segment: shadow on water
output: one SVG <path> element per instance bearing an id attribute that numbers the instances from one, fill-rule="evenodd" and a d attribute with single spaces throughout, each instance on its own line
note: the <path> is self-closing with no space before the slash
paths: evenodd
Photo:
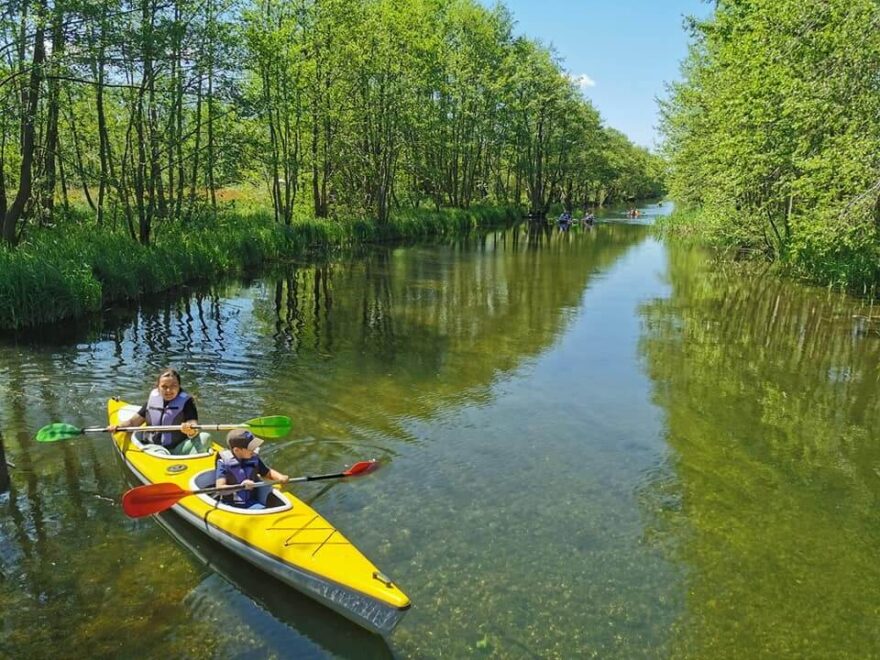
<path id="1" fill-rule="evenodd" d="M 329 655 L 356 658 L 390 658 L 394 657 L 385 639 L 366 631 L 254 567 L 247 562 L 206 537 L 171 512 L 158 515 L 156 521 L 198 562 L 211 572 L 185 596 L 184 601 L 191 609 L 194 617 L 215 619 L 221 628 L 232 629 L 244 625 L 257 634 L 259 647 L 253 649 L 246 657 L 263 657 L 267 654 L 276 654 L 280 657 L 311 657 Z M 225 582 L 216 578 L 220 575 Z"/>

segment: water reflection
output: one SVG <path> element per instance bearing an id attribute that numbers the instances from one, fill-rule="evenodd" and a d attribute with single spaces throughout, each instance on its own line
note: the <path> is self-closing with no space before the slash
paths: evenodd
<path id="1" fill-rule="evenodd" d="M 626 227 L 609 228 L 599 241 L 555 235 L 549 227 L 536 233 L 524 229 L 456 243 L 443 248 L 377 249 L 358 261 L 306 270 L 294 268 L 254 301 L 253 321 L 260 324 L 256 347 L 246 349 L 250 354 L 265 350 L 263 336 L 275 337 L 263 376 L 274 378 L 279 388 L 310 392 L 319 390 L 331 399 L 321 407 L 334 413 L 323 418 L 343 421 L 361 407 L 363 398 L 374 398 L 381 408 L 369 410 L 373 427 L 384 417 L 399 418 L 403 406 L 407 415 L 430 414 L 446 396 L 457 398 L 489 383 L 501 371 L 513 368 L 523 359 L 544 349 L 559 331 L 564 309 L 575 307 L 591 273 L 603 268 L 643 235 Z M 322 434 L 338 438 L 345 430 L 322 424 Z M 312 406 L 297 417 L 308 426 L 314 421 L 302 419 L 316 409 Z M 534 254 L 534 247 L 543 245 L 547 253 Z M 522 235 L 533 237 L 525 245 L 519 241 Z M 431 403 L 422 413 L 417 412 L 421 403 Z"/>
<path id="2" fill-rule="evenodd" d="M 752 270 L 708 264 L 700 253 L 681 249 L 671 251 L 669 273 L 672 295 L 643 306 L 645 334 L 641 347 L 653 382 L 655 399 L 667 416 L 667 440 L 675 452 L 663 469 L 658 469 L 643 493 L 643 504 L 651 522 L 648 539 L 688 567 L 686 611 L 675 627 L 674 656 L 872 656 L 880 646 L 876 625 L 880 604 L 880 574 L 875 557 L 880 538 L 878 466 L 880 462 L 880 399 L 877 395 L 880 338 L 865 331 L 865 320 L 875 316 L 870 302 L 860 303 L 834 293 L 806 288 Z"/>

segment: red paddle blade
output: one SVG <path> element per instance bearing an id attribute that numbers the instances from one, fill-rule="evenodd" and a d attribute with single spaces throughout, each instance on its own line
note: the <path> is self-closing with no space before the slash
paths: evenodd
<path id="1" fill-rule="evenodd" d="M 343 473 L 344 476 L 353 476 L 364 473 L 373 469 L 378 466 L 377 459 L 372 459 L 367 461 L 363 461 L 356 463 Z"/>
<path id="2" fill-rule="evenodd" d="M 190 494 L 190 491 L 185 490 L 172 483 L 156 483 L 132 488 L 125 493 L 122 498 L 123 511 L 130 517 L 134 518 L 146 516 L 166 510 L 171 507 L 182 498 Z"/>

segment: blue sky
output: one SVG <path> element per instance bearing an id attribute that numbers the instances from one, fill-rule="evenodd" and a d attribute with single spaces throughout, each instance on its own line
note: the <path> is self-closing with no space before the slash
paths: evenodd
<path id="1" fill-rule="evenodd" d="M 600 112 L 606 124 L 623 132 L 635 143 L 652 148 L 658 138 L 655 127 L 658 122 L 656 97 L 665 95 L 664 83 L 679 78 L 679 64 L 686 54 L 688 38 L 682 26 L 684 15 L 708 16 L 714 3 L 708 4 L 703 0 L 503 0 L 517 22 L 514 33 L 527 35 L 553 47 L 563 59 L 565 68 L 574 76 L 581 76 L 583 92 Z M 487 6 L 495 5 L 494 0 L 481 0 Z"/>

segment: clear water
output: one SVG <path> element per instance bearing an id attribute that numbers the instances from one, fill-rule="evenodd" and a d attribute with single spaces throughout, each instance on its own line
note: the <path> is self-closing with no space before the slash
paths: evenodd
<path id="1" fill-rule="evenodd" d="M 878 568 L 880 469 L 878 386 L 880 311 L 859 301 L 713 262 L 700 252 L 661 243 L 643 225 L 669 206 L 651 208 L 636 222 L 612 214 L 592 229 L 531 233 L 524 227 L 443 245 L 377 248 L 326 263 L 292 266 L 260 279 L 165 297 L 87 321 L 0 342 L 0 424 L 12 468 L 12 490 L 0 498 L 0 656 L 279 657 L 865 657 L 880 654 L 880 572 Z M 288 414 L 295 420 L 291 436 L 263 447 L 266 461 L 291 475 L 333 472 L 360 459 L 379 458 L 383 467 L 362 479 L 294 487 L 408 592 L 414 607 L 390 639 L 376 638 L 271 579 L 171 519 L 128 521 L 117 502 L 127 483 L 106 437 L 91 436 L 49 446 L 32 441 L 37 428 L 54 421 L 101 426 L 107 397 L 142 402 L 159 368 L 178 366 L 205 422 L 235 422 L 266 414 Z"/>

